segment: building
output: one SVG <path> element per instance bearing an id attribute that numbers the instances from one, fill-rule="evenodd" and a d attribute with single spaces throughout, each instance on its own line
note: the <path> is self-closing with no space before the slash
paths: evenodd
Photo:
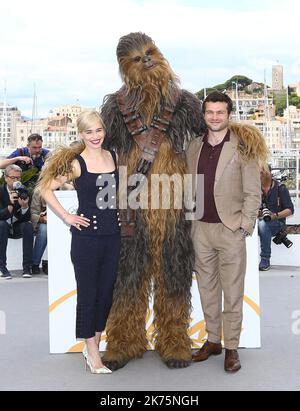
<path id="1" fill-rule="evenodd" d="M 271 152 L 274 152 L 290 150 L 300 150 L 300 109 L 298 109 L 294 106 L 291 106 L 284 111 L 284 117 L 279 117 L 268 119 L 263 117 L 249 120 L 242 121 L 242 123 L 256 126 L 262 133 L 266 139 L 266 143 Z"/>
<path id="2" fill-rule="evenodd" d="M 73 141 L 77 140 L 77 127 L 68 116 L 58 116 L 54 117 L 35 120 L 34 123 L 30 120 L 21 120 L 17 122 L 16 131 L 17 139 L 17 143 L 16 147 L 26 146 L 28 136 L 33 133 L 37 133 L 41 135 L 43 139 L 43 147 L 47 148 L 51 150 L 55 149 L 58 145 L 69 145 Z"/>
<path id="3" fill-rule="evenodd" d="M 264 85 L 263 83 L 253 82 L 251 84 L 246 87 L 246 90 L 252 93 L 255 93 L 260 92 L 262 94 L 264 90 Z"/>
<path id="4" fill-rule="evenodd" d="M 81 106 L 77 105 L 65 105 L 63 106 L 57 107 L 51 110 L 50 109 L 50 113 L 51 117 L 67 117 L 71 119 L 72 123 L 75 123 L 80 113 L 84 110 Z"/>
<path id="5" fill-rule="evenodd" d="M 16 147 L 21 147 L 26 146 L 28 137 L 33 133 L 35 133 L 39 134 L 43 136 L 44 131 L 47 130 L 48 123 L 48 119 L 38 119 L 33 122 L 30 120 L 20 119 L 22 120 L 17 121 L 16 126 Z"/>
<path id="6" fill-rule="evenodd" d="M 275 91 L 281 91 L 284 89 L 283 80 L 283 66 L 281 65 L 274 65 L 272 68 L 272 89 Z"/>
<path id="7" fill-rule="evenodd" d="M 268 120 L 261 118 L 263 119 L 259 119 L 243 121 L 243 124 L 247 124 L 252 125 L 258 128 L 261 132 L 265 138 L 267 146 L 271 150 L 278 150 L 289 149 L 291 146 L 291 137 L 288 133 L 287 127 L 285 122 L 280 119 L 274 119 Z"/>
<path id="8" fill-rule="evenodd" d="M 40 134 L 43 138 L 43 146 L 51 150 L 56 148 L 59 145 L 68 145 L 77 139 L 78 133 L 76 123 L 77 117 L 82 111 L 88 109 L 77 105 L 67 105 L 55 108 L 49 112 L 53 114 L 50 118 L 30 120 L 22 118 L 20 111 L 16 108 L 0 102 L 0 158 L 3 158 L 10 154 L 13 149 L 26 146 L 29 135 L 33 133 Z"/>
<path id="9" fill-rule="evenodd" d="M 10 148 L 14 148 L 16 145 L 16 127 L 17 121 L 21 120 L 21 113 L 17 107 L 12 106 L 0 103 L 0 149 L 5 151 Z"/>
<path id="10" fill-rule="evenodd" d="M 288 128 L 290 130 L 292 141 L 292 148 L 296 149 L 300 149 L 300 109 L 296 109 L 298 108 L 294 106 L 289 106 L 284 112 L 284 118 Z"/>
<path id="11" fill-rule="evenodd" d="M 289 88 L 291 92 L 296 94 L 298 98 L 299 96 L 300 98 L 300 81 L 294 84 L 289 85 Z"/>
<path id="12" fill-rule="evenodd" d="M 245 120 L 263 118 L 267 118 L 272 119 L 275 115 L 275 107 L 273 103 L 273 99 L 270 97 L 266 98 L 261 94 L 253 93 L 239 92 L 237 96 L 234 89 L 227 93 L 231 99 L 232 99 L 235 113 L 233 116 L 234 120 Z M 237 101 L 238 103 L 238 115 L 236 112 Z"/>
<path id="13" fill-rule="evenodd" d="M 63 116 L 59 116 L 53 117 L 48 119 L 48 124 L 46 129 L 45 129 L 43 134 L 44 146 L 50 149 L 50 150 L 54 149 L 60 145 L 64 145 L 68 146 L 72 142 L 77 140 L 77 129 L 76 124 L 73 123 L 71 118 L 65 115 L 61 115 Z"/>

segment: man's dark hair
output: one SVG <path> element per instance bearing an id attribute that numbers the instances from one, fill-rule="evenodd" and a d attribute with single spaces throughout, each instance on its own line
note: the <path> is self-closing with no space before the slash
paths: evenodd
<path id="1" fill-rule="evenodd" d="M 205 113 L 206 107 L 206 103 L 211 102 L 215 103 L 218 102 L 227 103 L 227 110 L 229 115 L 232 112 L 233 108 L 233 103 L 230 97 L 227 95 L 223 93 L 218 91 L 213 91 L 215 92 L 210 93 L 205 99 L 203 103 L 202 108 L 203 113 Z"/>
<path id="2" fill-rule="evenodd" d="M 43 143 L 43 140 L 42 136 L 36 133 L 34 133 L 29 136 L 27 142 L 28 140 L 28 144 L 29 144 L 33 141 L 42 141 Z"/>

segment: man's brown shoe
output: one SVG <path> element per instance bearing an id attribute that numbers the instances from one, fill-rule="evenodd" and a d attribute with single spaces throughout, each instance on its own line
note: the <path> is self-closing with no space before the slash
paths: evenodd
<path id="1" fill-rule="evenodd" d="M 224 367 L 225 371 L 230 373 L 234 373 L 240 370 L 241 368 L 241 364 L 239 359 L 239 355 L 237 351 L 238 350 L 230 350 L 226 349 L 225 352 L 225 358 Z"/>
<path id="2" fill-rule="evenodd" d="M 194 362 L 199 362 L 207 360 L 211 355 L 220 355 L 222 352 L 222 344 L 220 343 L 212 343 L 208 341 L 206 341 L 200 350 L 198 350 L 194 355 L 193 353 L 192 360 Z"/>

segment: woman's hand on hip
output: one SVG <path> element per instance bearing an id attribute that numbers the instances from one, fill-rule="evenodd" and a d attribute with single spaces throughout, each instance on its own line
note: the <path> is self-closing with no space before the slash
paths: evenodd
<path id="1" fill-rule="evenodd" d="M 67 216 L 63 218 L 63 221 L 67 224 L 76 228 L 80 231 L 81 231 L 81 226 L 86 227 L 90 226 L 90 220 L 87 218 L 83 216 L 74 215 L 72 214 L 68 214 Z"/>

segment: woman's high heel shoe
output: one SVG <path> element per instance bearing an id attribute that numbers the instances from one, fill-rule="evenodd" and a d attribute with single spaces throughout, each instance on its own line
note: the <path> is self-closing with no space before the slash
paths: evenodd
<path id="1" fill-rule="evenodd" d="M 88 354 L 87 345 L 85 344 L 83 348 L 82 353 L 85 359 L 86 357 L 87 359 Z M 99 351 L 100 353 L 100 350 Z"/>
<path id="2" fill-rule="evenodd" d="M 100 368 L 94 368 L 91 363 L 89 357 L 87 357 L 89 356 L 85 357 L 85 368 L 87 372 L 87 367 L 89 367 L 92 374 L 110 374 L 113 372 L 105 366 L 104 366 Z"/>
<path id="3" fill-rule="evenodd" d="M 84 347 L 82 351 L 83 357 L 86 359 L 88 356 L 87 346 L 85 344 Z"/>

